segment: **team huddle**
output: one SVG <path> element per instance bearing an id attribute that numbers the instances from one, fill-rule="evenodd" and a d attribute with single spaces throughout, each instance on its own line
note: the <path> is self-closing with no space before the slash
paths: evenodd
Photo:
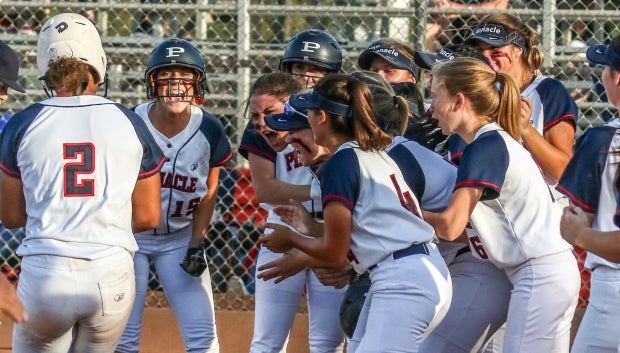
<path id="1" fill-rule="evenodd" d="M 537 353 L 620 352 L 620 290 L 620 199 L 619 195 L 620 125 L 617 119 L 586 131 L 574 144 L 577 106 L 560 81 L 540 74 L 543 59 L 534 30 L 511 14 L 495 13 L 480 19 L 471 37 L 462 44 L 447 45 L 436 53 L 419 51 L 389 37 L 370 44 L 357 58 L 359 72 L 342 73 L 342 50 L 334 36 L 313 28 L 296 33 L 287 43 L 277 71 L 259 76 L 251 86 L 246 108 L 249 120 L 237 151 L 248 161 L 255 196 L 268 213 L 257 259 L 254 332 L 249 353 L 283 353 L 302 297 L 308 300 L 310 352 Z M 97 95 L 98 86 L 107 85 L 106 58 L 97 29 L 88 19 L 68 12 L 48 19 L 39 35 L 36 61 L 48 98 L 15 114 L 0 133 L 0 219 L 7 228 L 25 227 L 26 236 L 16 253 L 23 258 L 16 298 L 0 279 L 0 304 L 14 318 L 13 352 L 138 352 L 151 262 L 178 321 L 186 352 L 220 352 L 205 238 L 215 208 L 220 167 L 231 159 L 233 151 L 219 119 L 200 108 L 208 86 L 203 55 L 191 42 L 173 37 L 158 44 L 149 55 L 144 75 L 148 102 L 129 108 Z M 609 44 L 589 47 L 587 57 L 591 63 L 605 66 L 601 78 L 610 103 L 620 108 L 620 35 Z M 585 266 L 592 272 L 590 302 L 572 345 L 569 336 L 582 281 L 572 248 L 576 245 L 588 251 Z M 430 100 L 424 100 L 423 89 L 430 91 Z"/>

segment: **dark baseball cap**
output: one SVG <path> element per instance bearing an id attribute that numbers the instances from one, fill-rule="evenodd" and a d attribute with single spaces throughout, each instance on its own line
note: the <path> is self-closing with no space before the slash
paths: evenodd
<path id="1" fill-rule="evenodd" d="M 408 58 L 405 54 L 391 47 L 380 44 L 375 45 L 371 44 L 368 48 L 359 55 L 358 60 L 358 65 L 360 69 L 365 70 L 369 69 L 373 59 L 378 56 L 397 68 L 410 71 L 414 76 L 417 82 L 419 76 L 418 69 L 414 62 Z"/>
<path id="2" fill-rule="evenodd" d="M 322 96 L 314 90 L 307 93 L 293 94 L 288 101 L 291 107 L 298 111 L 305 111 L 313 109 L 319 109 L 333 114 L 347 117 L 351 116 L 352 112 L 351 106 L 349 105 L 333 101 Z"/>
<path id="3" fill-rule="evenodd" d="M 434 65 L 440 62 L 445 61 L 450 61 L 459 56 L 449 47 L 451 46 L 446 46 L 436 53 L 426 52 L 416 52 L 414 56 L 415 63 L 420 67 L 427 70 L 431 70 Z"/>
<path id="4" fill-rule="evenodd" d="M 278 131 L 296 131 L 310 128 L 307 115 L 307 110 L 303 110 L 301 111 L 294 108 L 286 101 L 284 108 L 284 113 L 271 115 L 265 117 L 265 123 L 272 129 Z"/>
<path id="5" fill-rule="evenodd" d="M 18 81 L 19 79 L 18 75 L 19 69 L 19 59 L 16 53 L 9 46 L 4 43 L 0 43 L 0 80 L 8 86 L 25 94 L 25 90 L 22 86 Z"/>
<path id="6" fill-rule="evenodd" d="M 606 44 L 592 45 L 587 49 L 586 56 L 589 61 L 594 64 L 605 65 L 609 66 L 615 70 L 620 71 L 620 35 L 614 38 L 610 44 Z"/>
<path id="7" fill-rule="evenodd" d="M 526 43 L 524 38 L 520 34 L 515 31 L 508 33 L 505 28 L 501 25 L 493 23 L 480 23 L 474 31 L 474 35 L 466 40 L 465 44 L 474 45 L 478 42 L 481 41 L 495 48 L 498 47 L 502 47 L 510 44 L 514 44 L 526 50 Z"/>

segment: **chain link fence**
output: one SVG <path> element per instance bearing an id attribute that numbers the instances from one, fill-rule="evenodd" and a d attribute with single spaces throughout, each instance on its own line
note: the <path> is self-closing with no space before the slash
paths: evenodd
<path id="1" fill-rule="evenodd" d="M 487 5 L 499 9 L 483 8 L 437 0 L 128 0 L 64 1 L 49 0 L 24 1 L 0 0 L 0 40 L 12 46 L 21 58 L 21 77 L 28 94 L 12 93 L 8 101 L 0 106 L 1 119 L 7 120 L 13 112 L 46 97 L 38 80 L 36 65 L 36 46 L 38 30 L 48 17 L 60 12 L 78 12 L 90 18 L 99 28 L 109 61 L 109 84 L 108 97 L 131 107 L 145 100 L 144 67 L 150 50 L 162 39 L 175 36 L 192 40 L 203 53 L 206 60 L 210 92 L 205 98 L 204 108 L 222 119 L 232 146 L 236 149 L 247 121 L 244 111 L 250 85 L 261 74 L 277 70 L 286 40 L 296 32 L 308 28 L 321 28 L 333 34 L 344 48 L 344 72 L 355 70 L 356 57 L 371 41 L 388 36 L 411 43 L 417 50 L 436 50 L 447 43 L 461 41 L 469 35 L 477 18 L 493 11 L 507 11 L 521 18 L 539 33 L 540 46 L 547 56 L 543 72 L 562 81 L 579 104 L 578 135 L 587 128 L 608 121 L 615 113 L 605 100 L 599 78 L 601 69 L 590 67 L 585 60 L 585 46 L 595 42 L 603 42 L 620 33 L 620 6 L 617 0 L 486 0 Z M 255 241 L 261 232 L 256 227 L 266 218 L 254 197 L 246 162 L 236 156 L 222 171 L 215 221 L 209 231 L 209 261 L 218 310 L 253 310 Z M 0 228 L 0 269 L 10 278 L 17 280 L 20 260 L 13 254 L 23 235 L 23 231 Z M 167 306 L 154 272 L 150 284 L 153 293 L 146 305 Z M 583 270 L 582 307 L 586 305 L 588 290 L 588 273 Z"/>

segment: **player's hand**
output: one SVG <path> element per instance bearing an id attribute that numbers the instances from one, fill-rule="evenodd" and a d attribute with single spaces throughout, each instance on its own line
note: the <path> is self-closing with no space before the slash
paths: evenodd
<path id="1" fill-rule="evenodd" d="M 273 279 L 276 284 L 304 270 L 308 267 L 308 256 L 297 249 L 292 249 L 287 251 L 279 258 L 268 263 L 264 264 L 256 269 L 261 272 L 257 276 L 257 278 L 267 281 Z"/>
<path id="2" fill-rule="evenodd" d="M 349 283 L 350 279 L 350 273 L 351 265 L 347 263 L 339 267 L 321 267 L 313 268 L 314 273 L 322 284 L 326 286 L 332 286 L 338 289 L 344 287 Z"/>
<path id="3" fill-rule="evenodd" d="M 564 209 L 560 224 L 560 229 L 562 237 L 569 243 L 572 245 L 577 245 L 578 237 L 582 230 L 590 226 L 590 223 L 588 217 L 582 209 L 571 204 Z"/>
<path id="4" fill-rule="evenodd" d="M 525 129 L 532 126 L 531 124 L 532 106 L 532 102 L 530 98 L 522 96 L 521 98 L 520 111 L 521 120 L 522 128 Z"/>
<path id="5" fill-rule="evenodd" d="M 21 301 L 17 295 L 14 285 L 2 274 L 0 274 L 0 310 L 13 320 L 18 323 L 24 322 L 27 320 L 27 316 Z"/>
<path id="6" fill-rule="evenodd" d="M 290 237 L 293 236 L 293 231 L 289 228 L 280 224 L 268 223 L 264 224 L 264 229 L 274 229 L 271 233 L 262 235 L 258 240 L 258 243 L 262 246 L 267 247 L 270 251 L 278 253 L 286 252 L 292 248 Z"/>
<path id="7" fill-rule="evenodd" d="M 192 276 L 196 277 L 200 277 L 204 272 L 207 268 L 207 261 L 204 246 L 194 247 L 189 246 L 185 256 L 180 265 L 185 272 Z"/>
<path id="8" fill-rule="evenodd" d="M 312 226 L 315 221 L 312 216 L 302 204 L 301 202 L 291 199 L 289 205 L 279 205 L 274 208 L 274 213 L 280 217 L 281 221 L 297 230 L 299 233 L 310 236 L 316 236 L 311 233 Z"/>

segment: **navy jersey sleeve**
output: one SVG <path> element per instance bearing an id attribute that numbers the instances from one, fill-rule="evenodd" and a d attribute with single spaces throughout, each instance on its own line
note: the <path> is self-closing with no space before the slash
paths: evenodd
<path id="1" fill-rule="evenodd" d="M 133 111 L 119 104 L 115 104 L 128 118 L 132 124 L 139 140 L 143 147 L 143 156 L 138 179 L 145 179 L 154 175 L 159 172 L 165 160 L 165 156 L 155 141 L 142 118 Z"/>
<path id="2" fill-rule="evenodd" d="M 455 189 L 462 187 L 482 187 L 483 189 L 481 200 L 490 200 L 498 197 L 504 182 L 509 162 L 509 154 L 505 143 L 502 137 L 495 131 L 489 131 L 479 137 L 466 147 L 461 159 L 461 163 L 458 168 Z"/>
<path id="3" fill-rule="evenodd" d="M 455 134 L 451 134 L 448 139 L 449 161 L 458 166 L 460 164 L 462 156 L 464 151 L 467 146 L 467 144 L 459 135 Z"/>
<path id="4" fill-rule="evenodd" d="M 222 165 L 229 161 L 232 157 L 232 150 L 229 142 L 226 136 L 223 124 L 215 116 L 203 111 L 203 116 L 202 123 L 200 127 L 201 132 L 204 134 L 211 147 L 210 166 L 213 167 L 217 167 Z"/>
<path id="5" fill-rule="evenodd" d="M 241 141 L 239 146 L 238 151 L 245 159 L 248 159 L 248 154 L 252 153 L 268 160 L 274 163 L 276 162 L 276 153 L 267 142 L 254 128 L 253 124 L 249 123 L 246 127 L 243 133 Z"/>
<path id="6" fill-rule="evenodd" d="M 327 160 L 321 169 L 320 176 L 320 183 L 321 187 L 323 208 L 331 201 L 341 202 L 343 204 L 353 212 L 355 206 L 358 198 L 361 182 L 359 163 L 354 151 L 351 147 L 350 148 L 339 151 Z"/>
<path id="7" fill-rule="evenodd" d="M 616 132 L 615 128 L 607 126 L 589 128 L 577 141 L 573 155 L 562 175 L 556 187 L 557 190 L 568 197 L 573 203 L 581 208 L 586 212 L 595 213 L 598 208 L 602 182 L 602 176 L 607 160 L 607 156 L 613 136 Z"/>
<path id="8" fill-rule="evenodd" d="M 421 200 L 424 194 L 426 182 L 422 167 L 414 156 L 407 147 L 402 144 L 398 144 L 387 153 L 396 163 L 401 171 L 406 182 L 415 195 L 417 200 Z"/>
<path id="9" fill-rule="evenodd" d="M 537 88 L 543 107 L 544 123 L 543 131 L 545 132 L 559 123 L 565 121 L 571 123 L 574 127 L 578 113 L 578 109 L 576 104 L 561 82 L 552 78 L 546 78 Z"/>
<path id="10" fill-rule="evenodd" d="M 38 115 L 41 110 L 45 107 L 40 104 L 34 104 L 13 115 L 0 134 L 0 169 L 6 174 L 13 177 L 20 178 L 21 173 L 18 166 L 17 157 L 17 153 L 23 137 L 26 131 L 32 122 Z"/>

